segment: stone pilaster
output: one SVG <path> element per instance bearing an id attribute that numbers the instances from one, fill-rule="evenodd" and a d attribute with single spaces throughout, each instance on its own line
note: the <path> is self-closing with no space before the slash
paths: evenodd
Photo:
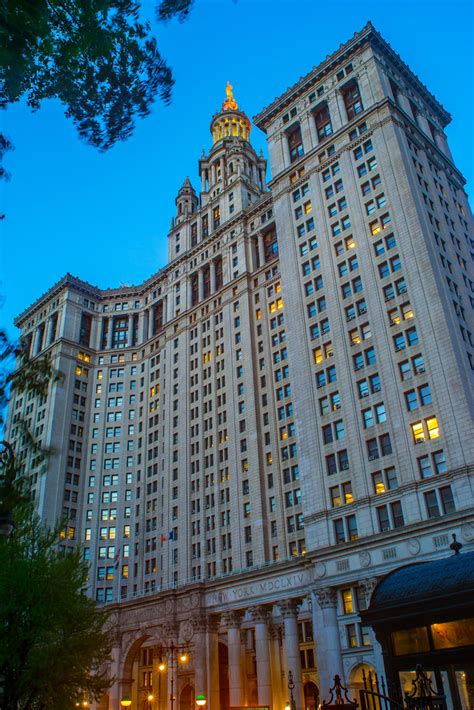
<path id="1" fill-rule="evenodd" d="M 234 610 L 223 613 L 223 620 L 227 628 L 228 642 L 229 672 L 229 700 L 231 706 L 238 706 L 243 704 L 243 692 L 241 680 L 241 653 L 240 630 L 240 623 L 244 612 Z"/>
<path id="2" fill-rule="evenodd" d="M 317 588 L 312 591 L 318 604 L 313 604 L 313 626 L 315 635 L 318 640 L 316 648 L 321 697 L 323 698 L 332 684 L 332 680 L 337 673 L 344 681 L 343 667 L 337 613 L 337 593 L 335 588 Z"/>
<path id="3" fill-rule="evenodd" d="M 298 610 L 301 603 L 301 599 L 289 599 L 279 604 L 280 611 L 284 621 L 285 640 L 284 644 L 287 660 L 287 669 L 292 672 L 295 686 L 294 689 L 294 697 L 296 705 L 296 710 L 303 710 L 304 706 L 303 687 L 301 677 L 301 664 L 297 618 Z"/>
<path id="4" fill-rule="evenodd" d="M 220 615 L 214 615 L 207 618 L 207 656 L 208 660 L 207 669 L 208 686 L 209 690 L 208 697 L 208 706 L 209 710 L 218 710 L 220 706 L 219 667 L 218 633 L 220 622 Z"/>
<path id="5" fill-rule="evenodd" d="M 259 705 L 272 705 L 272 698 L 271 675 L 269 645 L 268 628 L 268 624 L 270 617 L 270 607 L 263 605 L 258 605 L 250 609 L 255 626 L 255 644 L 257 671 L 258 701 Z"/>

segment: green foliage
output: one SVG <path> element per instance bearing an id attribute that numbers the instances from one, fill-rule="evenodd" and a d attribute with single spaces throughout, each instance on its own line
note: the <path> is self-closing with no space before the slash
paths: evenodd
<path id="1" fill-rule="evenodd" d="M 97 699 L 112 683 L 103 670 L 105 662 L 109 659 L 112 642 L 111 635 L 107 628 L 107 613 L 96 608 L 93 601 L 85 596 L 82 591 L 86 583 L 87 571 L 79 549 L 63 557 L 58 551 L 59 532 L 46 529 L 26 504 L 18 509 L 15 530 L 9 538 L 0 539 L 0 675 L 4 692 L 0 704 L 2 710 L 68 710 L 81 698 Z"/>
<path id="2" fill-rule="evenodd" d="M 133 131 L 135 118 L 147 116 L 157 94 L 165 103 L 170 101 L 173 80 L 171 70 L 161 56 L 149 24 L 139 18 L 140 3 L 136 0 L 0 0 L 0 109 L 24 98 L 33 110 L 37 110 L 45 99 L 56 98 L 64 104 L 66 116 L 72 119 L 83 139 L 103 152 L 118 141 L 127 139 Z M 157 16 L 167 20 L 176 15 L 182 20 L 186 17 L 193 0 L 163 0 L 157 8 Z M 12 147 L 7 138 L 0 136 L 0 157 Z M 6 176 L 4 169 L 0 169 L 0 178 Z"/>
<path id="3" fill-rule="evenodd" d="M 10 341 L 4 331 L 0 329 L 0 426 L 4 424 L 5 407 L 8 403 L 11 390 L 15 390 L 26 395 L 39 396 L 47 396 L 50 384 L 59 379 L 59 374 L 53 367 L 49 354 L 33 360 L 29 354 L 28 349 L 25 343 L 15 343 Z"/>
<path id="4" fill-rule="evenodd" d="M 187 17 L 194 2 L 194 0 L 162 0 L 157 9 L 157 16 L 159 21 L 168 21 L 177 15 L 180 22 L 183 22 Z"/>

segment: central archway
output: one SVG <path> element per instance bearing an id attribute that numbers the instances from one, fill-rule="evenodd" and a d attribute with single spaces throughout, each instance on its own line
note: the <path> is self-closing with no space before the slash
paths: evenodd
<path id="1" fill-rule="evenodd" d="M 179 703 L 179 710 L 194 710 L 195 703 L 194 702 L 194 689 L 192 685 L 188 684 L 185 685 L 180 694 Z"/>

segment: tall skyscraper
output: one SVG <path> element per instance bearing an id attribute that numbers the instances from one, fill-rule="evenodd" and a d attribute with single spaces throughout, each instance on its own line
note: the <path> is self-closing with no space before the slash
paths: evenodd
<path id="1" fill-rule="evenodd" d="M 474 238 L 462 176 L 454 164 L 443 132 L 450 116 L 370 23 L 255 117 L 254 124 L 267 134 L 272 180 L 266 185 L 266 160 L 252 149 L 250 120 L 239 108 L 229 84 L 225 101 L 211 122 L 212 147 L 199 161 L 200 194 L 187 177 L 178 193 L 170 232 L 168 265 L 141 285 L 102 290 L 68 274 L 17 318 L 17 324 L 34 357 L 49 353 L 64 378 L 53 384 L 46 401 L 12 400 L 8 429 L 42 518 L 50 522 L 67 515 L 64 548 L 81 543 L 90 566 L 89 593 L 100 603 L 112 604 L 118 631 L 112 670 L 117 679 L 100 708 L 116 710 L 124 692 L 138 709 L 151 693 L 150 707 L 163 710 L 171 692 L 179 708 L 193 708 L 195 694 L 204 694 L 211 709 L 257 704 L 282 709 L 288 697 L 288 671 L 292 672 L 296 710 L 314 707 L 338 672 L 355 691 L 363 669 L 382 668 L 381 650 L 359 616 L 379 578 L 395 567 L 447 555 L 452 532 L 470 549 L 474 540 L 473 510 Z M 17 420 L 22 415 L 53 454 L 45 468 L 23 447 Z M 182 666 L 166 652 L 171 643 L 185 646 L 191 655 Z M 157 669 L 160 658 L 168 658 L 167 672 Z"/>

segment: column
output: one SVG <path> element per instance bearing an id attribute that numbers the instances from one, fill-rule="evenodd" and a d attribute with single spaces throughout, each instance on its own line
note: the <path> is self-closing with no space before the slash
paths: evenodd
<path id="1" fill-rule="evenodd" d="M 346 113 L 345 112 L 345 108 L 341 94 L 336 90 L 326 97 L 333 130 L 334 133 L 341 128 L 345 120 Z"/>
<path id="2" fill-rule="evenodd" d="M 230 706 L 240 706 L 244 703 L 241 681 L 241 653 L 240 630 L 240 625 L 243 613 L 239 611 L 230 611 L 223 614 L 223 618 L 227 628 L 228 640 L 229 684 L 229 698 Z"/>
<path id="3" fill-rule="evenodd" d="M 304 706 L 303 689 L 301 670 L 301 662 L 299 644 L 299 639 L 297 618 L 298 608 L 301 603 L 301 599 L 289 599 L 279 604 L 281 614 L 284 620 L 284 641 L 288 670 L 292 672 L 294 683 L 294 697 L 296 710 L 303 710 Z"/>
<path id="4" fill-rule="evenodd" d="M 121 695 L 120 694 L 121 690 L 120 677 L 120 646 L 113 646 L 111 654 L 111 660 L 110 667 L 111 677 L 115 678 L 109 690 L 109 710 L 116 710 L 121 707 L 120 704 Z"/>
<path id="5" fill-rule="evenodd" d="M 244 629 L 244 642 L 245 662 L 243 670 L 244 680 L 245 701 L 248 705 L 250 703 L 250 699 L 249 676 L 253 675 L 254 667 L 253 663 L 254 641 L 254 633 L 253 629 Z"/>
<path id="6" fill-rule="evenodd" d="M 48 320 L 48 324 L 47 331 L 45 337 L 45 345 L 48 346 L 52 343 L 52 337 L 54 326 L 54 316 L 51 316 Z M 92 319 L 92 323 L 96 322 Z"/>
<path id="7" fill-rule="evenodd" d="M 271 671 L 274 707 L 278 709 L 283 708 L 287 699 L 285 694 L 283 692 L 283 677 L 280 650 L 280 635 L 281 631 L 280 627 L 272 623 L 269 625 L 270 647 Z"/>
<path id="8" fill-rule="evenodd" d="M 269 641 L 267 623 L 270 616 L 270 608 L 262 605 L 251 608 L 251 611 L 255 626 L 255 644 L 257 671 L 258 699 L 258 704 L 272 706 L 272 701 L 271 672 L 270 667 Z"/>
<path id="9" fill-rule="evenodd" d="M 193 636 L 194 646 L 194 679 L 195 695 L 204 694 L 207 698 L 207 693 L 206 644 L 207 621 L 205 617 L 198 615 L 192 619 L 192 623 L 194 632 Z"/>
<path id="10" fill-rule="evenodd" d="M 281 142 L 282 150 L 283 157 L 284 167 L 288 167 L 290 164 L 290 154 L 288 142 L 287 138 L 286 133 L 282 133 L 280 138 Z"/>
<path id="11" fill-rule="evenodd" d="M 308 113 L 306 116 L 309 128 L 309 132 L 311 139 L 311 146 L 312 148 L 317 146 L 319 141 L 317 136 L 315 120 L 312 113 Z"/>
<path id="12" fill-rule="evenodd" d="M 370 628 L 370 636 L 373 649 L 375 666 L 378 675 L 385 675 L 384 664 L 382 652 L 382 649 L 376 638 L 375 634 L 371 626 Z M 376 577 L 370 577 L 372 578 L 361 579 L 360 584 L 364 590 L 366 607 L 367 609 L 370 604 L 371 596 L 380 579 Z"/>
<path id="13" fill-rule="evenodd" d="M 404 92 L 399 89 L 397 96 L 397 102 L 403 112 L 407 115 L 414 120 L 413 114 L 408 96 Z"/>
<path id="14" fill-rule="evenodd" d="M 254 164 L 252 164 L 252 170 L 253 178 L 253 182 L 257 185 L 259 184 L 257 166 Z"/>
<path id="15" fill-rule="evenodd" d="M 260 267 L 264 266 L 265 260 L 264 241 L 262 233 L 258 233 L 258 250 Z"/>
<path id="16" fill-rule="evenodd" d="M 203 166 L 201 169 L 201 190 L 202 192 L 206 192 L 206 170 Z"/>
<path id="17" fill-rule="evenodd" d="M 313 143 L 309 122 L 309 115 L 307 114 L 302 117 L 300 123 L 301 130 L 304 150 L 305 154 L 309 152 L 317 143 Z"/>
<path id="18" fill-rule="evenodd" d="M 213 259 L 210 264 L 210 291 L 211 295 L 215 293 L 216 289 L 216 267 L 215 262 Z"/>
<path id="19" fill-rule="evenodd" d="M 209 710 L 219 710 L 220 706 L 219 668 L 218 632 L 220 623 L 220 617 L 216 615 L 207 618 L 207 652 L 208 664 L 207 668 L 208 678 L 208 706 Z"/>
<path id="20" fill-rule="evenodd" d="M 108 326 L 109 330 L 108 331 L 107 344 L 107 348 L 110 349 L 112 348 L 113 340 L 113 336 L 114 318 L 112 315 L 108 320 Z"/>
<path id="21" fill-rule="evenodd" d="M 137 345 L 142 344 L 145 340 L 144 334 L 145 328 L 145 313 L 146 312 L 142 311 L 139 314 L 138 319 L 139 317 L 138 324 L 138 338 Z"/>
<path id="22" fill-rule="evenodd" d="M 316 640 L 316 648 L 321 698 L 323 699 L 328 696 L 328 690 L 333 684 L 334 675 L 338 674 L 344 683 L 344 678 L 337 613 L 337 594 L 334 588 L 317 588 L 312 591 L 318 604 L 313 604 L 313 627 Z"/>
<path id="23" fill-rule="evenodd" d="M 97 350 L 101 349 L 100 340 L 100 319 L 93 317 L 91 325 L 91 337 L 90 341 L 91 343 L 91 347 Z"/>
<path id="24" fill-rule="evenodd" d="M 449 148 L 445 134 L 439 131 L 435 131 L 435 141 L 437 146 L 450 161 L 452 161 L 452 157 L 451 152 Z"/>
<path id="25" fill-rule="evenodd" d="M 153 310 L 152 308 L 148 308 L 147 313 L 148 311 L 148 339 L 152 337 L 153 335 Z"/>
<path id="26" fill-rule="evenodd" d="M 129 349 L 132 345 L 133 339 L 133 316 L 131 313 L 128 317 L 127 339 L 127 346 Z"/>
<path id="27" fill-rule="evenodd" d="M 200 269 L 198 273 L 198 278 L 199 298 L 199 303 L 200 301 L 201 303 L 204 298 L 204 273 L 202 269 Z"/>

